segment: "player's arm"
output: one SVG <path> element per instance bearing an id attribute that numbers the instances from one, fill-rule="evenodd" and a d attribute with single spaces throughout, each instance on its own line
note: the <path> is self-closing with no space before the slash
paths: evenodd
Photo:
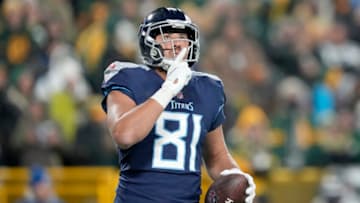
<path id="1" fill-rule="evenodd" d="M 204 145 L 204 149 L 203 156 L 204 160 L 209 176 L 214 180 L 215 180 L 219 177 L 221 172 L 226 169 L 233 168 L 238 168 L 237 164 L 229 152 L 225 143 L 224 136 L 222 128 L 222 125 L 221 125 L 215 129 L 207 134 L 206 139 Z"/>
<path id="2" fill-rule="evenodd" d="M 115 141 L 121 149 L 127 149 L 145 138 L 151 130 L 157 119 L 161 113 L 166 107 L 170 101 L 190 80 L 192 72 L 187 63 L 182 60 L 187 52 L 184 48 L 178 55 L 168 70 L 166 78 L 161 88 L 154 93 L 147 101 L 137 106 L 135 102 L 126 95 L 118 91 L 111 91 L 107 99 L 107 107 L 108 111 L 107 116 L 107 120 L 110 132 Z"/>
<path id="3" fill-rule="evenodd" d="M 107 123 L 111 134 L 113 138 L 117 144 L 121 149 L 126 149 L 139 142 L 145 138 L 152 128 L 157 119 L 163 110 L 163 107 L 153 99 L 149 99 L 140 105 L 136 106 L 135 102 L 125 94 L 119 91 L 111 91 L 107 97 Z"/>
<path id="4" fill-rule="evenodd" d="M 245 202 L 248 203 L 252 203 L 255 196 L 255 191 L 256 187 L 252 177 L 248 174 L 241 171 L 237 164 L 229 152 L 225 143 L 223 131 L 221 125 L 215 129 L 207 134 L 205 142 L 204 151 L 203 155 L 205 164 L 209 175 L 213 180 L 215 180 L 222 175 L 239 174 L 244 175 L 247 180 L 248 180 L 249 186 L 246 190 L 247 196 Z"/>

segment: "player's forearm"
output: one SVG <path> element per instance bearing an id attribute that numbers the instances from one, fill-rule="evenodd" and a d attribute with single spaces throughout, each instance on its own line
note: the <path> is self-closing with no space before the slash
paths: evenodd
<path id="1" fill-rule="evenodd" d="M 219 177 L 221 172 L 226 169 L 237 168 L 238 168 L 238 166 L 234 160 L 228 152 L 227 152 L 223 154 L 219 154 L 216 159 L 210 163 L 215 163 L 217 164 L 208 165 L 208 172 L 210 177 L 214 180 L 215 180 Z"/>
<path id="2" fill-rule="evenodd" d="M 220 174 L 222 170 L 231 168 L 238 167 L 237 164 L 234 159 L 233 159 L 226 146 L 223 133 L 222 126 L 220 126 L 215 129 L 207 134 L 204 145 L 203 156 L 209 176 L 214 180 L 216 180 L 220 175 Z"/>
<path id="3" fill-rule="evenodd" d="M 116 118 L 113 118 L 114 121 L 112 126 L 110 126 L 111 134 L 118 146 L 122 149 L 127 149 L 144 139 L 152 129 L 157 119 L 163 110 L 163 109 L 156 101 L 149 99 L 149 100 L 140 105 L 135 107 L 127 112 Z"/>

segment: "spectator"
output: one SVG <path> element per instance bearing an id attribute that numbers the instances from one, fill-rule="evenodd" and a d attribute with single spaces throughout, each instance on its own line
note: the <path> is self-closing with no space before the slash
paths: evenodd
<path id="1" fill-rule="evenodd" d="M 26 166 L 30 166 L 34 164 L 39 164 L 49 166 L 58 165 L 62 165 L 61 150 L 65 147 L 62 135 L 56 123 L 48 118 L 44 104 L 37 101 L 32 101 L 27 110 L 22 115 L 16 126 L 16 129 L 11 137 L 11 147 L 16 153 L 20 165 Z"/>
<path id="2" fill-rule="evenodd" d="M 0 64 L 0 165 L 16 165 L 17 163 L 15 157 L 16 157 L 15 153 L 11 150 L 10 145 L 10 141 L 11 135 L 15 129 L 18 119 L 21 113 L 19 108 L 14 104 L 12 102 L 9 98 L 9 87 L 7 71 L 5 64 Z"/>
<path id="3" fill-rule="evenodd" d="M 30 170 L 30 174 L 29 189 L 22 199 L 17 202 L 20 203 L 63 203 L 63 201 L 59 198 L 58 198 L 54 192 L 50 177 L 46 170 L 40 166 L 33 166 Z"/>

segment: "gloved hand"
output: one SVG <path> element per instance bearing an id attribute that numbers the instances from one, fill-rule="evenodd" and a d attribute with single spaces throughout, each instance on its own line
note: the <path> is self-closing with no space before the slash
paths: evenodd
<path id="1" fill-rule="evenodd" d="M 237 168 L 231 168 L 233 169 L 228 169 L 224 170 L 219 174 L 224 176 L 228 175 L 233 174 L 239 174 L 244 175 L 247 180 L 249 185 L 245 192 L 247 195 L 246 199 L 245 200 L 246 203 L 252 203 L 254 199 L 256 194 L 255 192 L 256 186 L 253 179 L 249 174 L 245 173 L 239 169 Z"/>
<path id="2" fill-rule="evenodd" d="M 187 49 L 183 48 L 174 61 L 170 62 L 170 66 L 168 70 L 167 71 L 167 75 L 165 80 L 161 87 L 151 98 L 155 100 L 165 108 L 173 97 L 177 95 L 183 88 L 183 87 L 187 85 L 191 78 L 192 72 L 187 63 L 183 59 L 186 53 L 187 53 Z"/>

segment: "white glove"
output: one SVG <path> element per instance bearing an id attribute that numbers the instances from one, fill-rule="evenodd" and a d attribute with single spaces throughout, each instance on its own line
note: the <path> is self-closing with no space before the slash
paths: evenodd
<path id="1" fill-rule="evenodd" d="M 248 203 L 252 203 L 254 199 L 256 194 L 255 192 L 256 186 L 253 179 L 249 174 L 245 173 L 239 169 L 237 168 L 231 168 L 233 169 L 228 169 L 224 170 L 219 174 L 224 176 L 234 174 L 239 174 L 244 175 L 248 182 L 249 186 L 246 190 L 247 198 L 246 196 L 245 202 Z"/>
<path id="2" fill-rule="evenodd" d="M 192 72 L 190 68 L 189 67 L 187 62 L 183 61 L 183 59 L 186 53 L 186 48 L 185 48 L 181 50 L 181 51 L 178 55 L 174 61 L 172 61 L 170 66 L 168 70 L 167 71 L 167 75 L 165 80 L 161 87 L 151 98 L 155 100 L 165 108 L 173 97 L 177 95 L 183 88 L 183 87 L 187 85 L 191 78 Z"/>

